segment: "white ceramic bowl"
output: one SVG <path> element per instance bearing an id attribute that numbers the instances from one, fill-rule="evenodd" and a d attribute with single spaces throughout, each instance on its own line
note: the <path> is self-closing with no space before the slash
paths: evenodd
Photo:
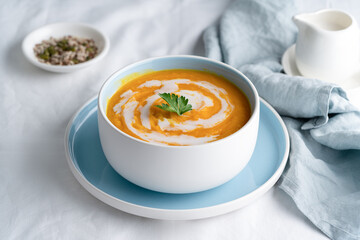
<path id="1" fill-rule="evenodd" d="M 82 69 L 91 65 L 101 60 L 107 53 L 110 45 L 108 37 L 98 30 L 92 26 L 80 23 L 56 23 L 54 24 L 46 25 L 32 32 L 26 36 L 22 43 L 22 49 L 25 56 L 30 62 L 36 66 L 48 71 L 55 72 L 63 73 L 76 71 Z M 42 40 L 46 40 L 51 37 L 58 38 L 66 36 L 67 35 L 71 35 L 77 37 L 86 38 L 90 38 L 94 40 L 96 45 L 98 48 L 98 54 L 92 59 L 85 62 L 73 65 L 59 66 L 61 65 L 51 65 L 40 62 L 35 55 L 33 49 L 36 44 L 41 43 Z"/>
<path id="2" fill-rule="evenodd" d="M 142 187 L 157 191 L 171 193 L 188 193 L 201 191 L 213 188 L 227 182 L 235 176 L 246 166 L 252 155 L 256 143 L 259 121 L 259 99 L 258 94 L 254 86 L 242 73 L 226 64 L 206 58 L 193 56 L 170 56 L 148 59 L 128 66 L 114 73 L 103 85 L 100 91 L 98 101 L 98 121 L 101 144 L 106 157 L 113 168 L 126 179 Z M 188 146 L 165 146 L 146 142 L 133 137 L 116 128 L 109 120 L 106 115 L 107 100 L 121 87 L 121 79 L 132 74 L 142 72 L 149 69 L 157 71 L 168 69 L 183 69 L 208 70 L 224 77 L 231 81 L 245 93 L 251 105 L 251 118 L 240 130 L 225 138 L 205 144 Z"/>

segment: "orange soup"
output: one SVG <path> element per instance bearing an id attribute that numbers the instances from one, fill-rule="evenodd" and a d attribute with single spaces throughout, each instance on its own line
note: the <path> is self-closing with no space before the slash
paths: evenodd
<path id="1" fill-rule="evenodd" d="M 107 117 L 114 125 L 122 131 L 136 138 L 149 142 L 170 145 L 192 145 L 201 144 L 218 140 L 230 135 L 240 129 L 249 120 L 251 113 L 250 105 L 248 99 L 242 91 L 229 81 L 222 77 L 208 72 L 194 70 L 175 69 L 171 70 L 156 71 L 144 74 L 126 83 L 109 99 L 107 107 Z M 166 102 L 158 95 L 161 93 L 172 93 L 187 98 L 193 109 L 181 115 L 161 109 L 155 106 Z"/>

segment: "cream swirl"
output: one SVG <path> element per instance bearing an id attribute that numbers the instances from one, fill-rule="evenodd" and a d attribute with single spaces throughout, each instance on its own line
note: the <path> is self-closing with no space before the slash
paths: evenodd
<path id="1" fill-rule="evenodd" d="M 161 144 L 190 145 L 200 144 L 213 141 L 217 139 L 218 135 L 214 134 L 207 136 L 194 136 L 188 133 L 195 130 L 212 128 L 217 125 L 222 123 L 230 115 L 235 107 L 230 103 L 227 92 L 224 89 L 206 81 L 195 81 L 188 79 L 173 79 L 169 80 L 149 80 L 139 85 L 136 89 L 128 90 L 120 95 L 120 100 L 113 108 L 114 112 L 123 116 L 126 127 L 134 134 L 145 141 L 154 142 Z M 188 98 L 194 112 L 199 113 L 200 117 L 188 118 L 184 115 L 183 121 L 177 121 L 172 118 L 155 118 L 151 116 L 152 108 L 161 97 L 157 94 L 165 92 L 177 94 Z M 220 102 L 220 106 L 217 106 L 217 110 L 214 114 L 202 118 L 200 112 L 210 108 L 214 108 L 214 101 Z M 152 94 L 141 102 L 138 101 L 136 96 L 142 93 L 146 89 L 153 89 Z M 136 118 L 136 113 L 141 117 Z M 140 127 L 136 123 L 141 122 Z M 188 87 L 179 87 L 181 86 L 190 86 Z"/>

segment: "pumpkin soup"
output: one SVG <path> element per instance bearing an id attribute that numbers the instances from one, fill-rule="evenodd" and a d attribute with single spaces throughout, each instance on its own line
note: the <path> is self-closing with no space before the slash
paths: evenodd
<path id="1" fill-rule="evenodd" d="M 233 84 L 224 78 L 220 76 L 204 71 L 177 69 L 170 70 L 156 71 L 144 74 L 137 77 L 126 83 L 109 99 L 107 107 L 107 117 L 114 125 L 122 131 L 136 138 L 149 142 L 170 145 L 192 145 L 201 144 L 218 140 L 230 135 L 240 129 L 249 120 L 251 113 L 249 101 L 243 92 Z M 155 106 L 167 103 L 158 95 L 162 93 L 172 93 L 187 98 L 193 109 L 181 115 L 176 113 L 163 110 Z"/>

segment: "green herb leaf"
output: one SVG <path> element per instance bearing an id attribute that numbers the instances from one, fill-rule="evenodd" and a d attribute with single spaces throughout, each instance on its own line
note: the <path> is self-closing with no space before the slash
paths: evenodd
<path id="1" fill-rule="evenodd" d="M 55 50 L 54 46 L 51 46 L 47 48 L 48 51 L 50 56 L 54 55 L 56 51 Z"/>
<path id="2" fill-rule="evenodd" d="M 175 112 L 179 115 L 181 115 L 186 112 L 192 110 L 192 105 L 190 104 L 188 104 L 188 99 L 187 99 L 183 96 L 178 97 L 176 94 L 165 93 L 161 93 L 158 95 L 168 103 L 168 104 L 161 103 L 163 104 L 161 105 L 157 105 L 155 106 L 166 111 Z"/>

